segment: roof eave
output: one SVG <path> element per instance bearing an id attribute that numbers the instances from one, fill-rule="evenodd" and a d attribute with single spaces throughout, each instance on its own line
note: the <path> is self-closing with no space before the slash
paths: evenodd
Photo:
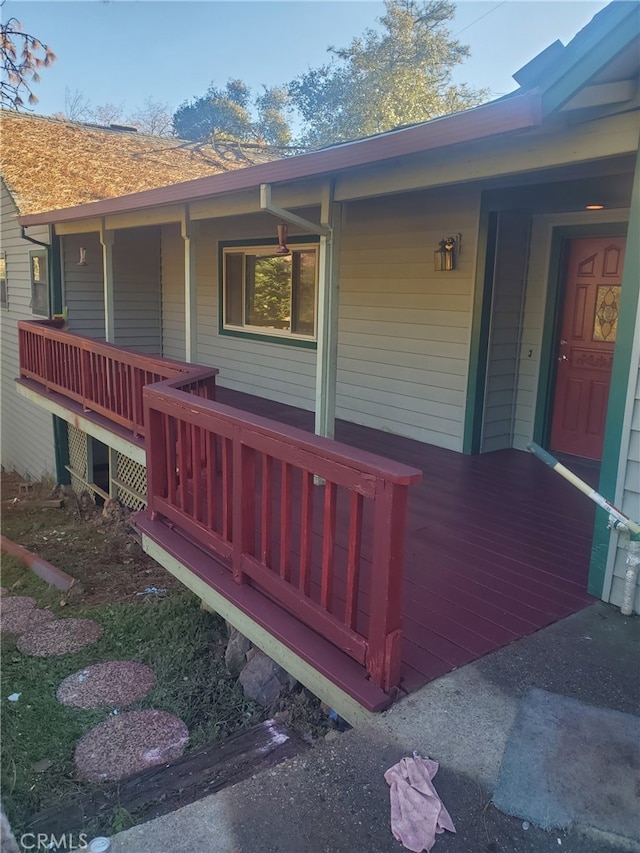
<path id="1" fill-rule="evenodd" d="M 60 223 L 187 202 L 255 188 L 264 183 L 274 184 L 310 178 L 397 158 L 538 126 L 543 121 L 540 94 L 528 92 L 505 100 L 495 101 L 477 108 L 437 119 L 424 124 L 318 151 L 248 167 L 236 171 L 122 196 L 51 211 L 20 216 L 18 221 L 25 226 Z"/>

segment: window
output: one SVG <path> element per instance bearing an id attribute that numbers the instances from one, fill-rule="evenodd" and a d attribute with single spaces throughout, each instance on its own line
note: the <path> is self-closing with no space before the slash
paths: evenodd
<path id="1" fill-rule="evenodd" d="M 275 245 L 249 246 L 228 246 L 223 248 L 223 328 L 231 331 L 272 336 L 293 340 L 316 340 L 316 302 L 318 259 L 317 244 L 289 244 L 290 255 L 275 254 Z"/>
<path id="2" fill-rule="evenodd" d="M 32 313 L 45 316 L 49 315 L 48 294 L 48 272 L 47 253 L 44 249 L 30 252 L 31 286 L 31 307 Z"/>
<path id="3" fill-rule="evenodd" d="M 0 252 L 0 307 L 7 309 L 8 305 L 7 278 L 6 269 L 6 252 Z"/>

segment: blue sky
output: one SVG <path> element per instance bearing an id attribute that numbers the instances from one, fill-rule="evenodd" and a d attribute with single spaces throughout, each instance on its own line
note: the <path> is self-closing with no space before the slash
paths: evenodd
<path id="1" fill-rule="evenodd" d="M 42 74 L 42 82 L 36 86 L 38 113 L 51 114 L 64 109 L 65 89 L 78 90 L 94 105 L 110 102 L 123 105 L 125 112 L 134 110 L 148 97 L 167 103 L 173 111 L 183 100 L 202 94 L 212 81 L 222 85 L 230 77 L 240 77 L 253 87 L 283 83 L 326 60 L 327 45 L 345 46 L 383 12 L 383 4 L 366 0 L 284 0 L 253 0 L 229 2 L 158 0 L 7 0 L 3 10 L 4 19 L 15 14 L 27 30 L 49 44 L 59 60 Z M 460 2 L 450 30 L 471 47 L 471 58 L 455 72 L 455 81 L 490 88 L 496 97 L 516 88 L 510 75 L 557 38 L 565 43 L 607 3 L 582 0 L 511 0 L 504 2 L 466 0 Z"/>

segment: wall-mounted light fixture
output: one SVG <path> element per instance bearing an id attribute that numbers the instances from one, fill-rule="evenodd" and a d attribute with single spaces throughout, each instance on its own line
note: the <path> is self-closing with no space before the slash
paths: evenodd
<path id="1" fill-rule="evenodd" d="M 450 271 L 456 268 L 457 257 L 460 251 L 461 237 L 460 233 L 445 237 L 439 242 L 439 247 L 434 253 L 434 267 L 435 271 Z"/>
<path id="2" fill-rule="evenodd" d="M 277 225 L 277 233 L 278 245 L 275 251 L 276 254 L 283 255 L 287 255 L 291 253 L 287 245 L 288 228 L 286 224 L 282 223 Z"/>
<path id="3" fill-rule="evenodd" d="M 604 209 L 604 205 L 600 203 L 590 203 L 585 206 L 586 211 L 587 210 L 600 210 Z"/>
<path id="4" fill-rule="evenodd" d="M 79 261 L 75 265 L 82 266 L 87 266 L 86 255 L 86 247 L 79 247 Z"/>

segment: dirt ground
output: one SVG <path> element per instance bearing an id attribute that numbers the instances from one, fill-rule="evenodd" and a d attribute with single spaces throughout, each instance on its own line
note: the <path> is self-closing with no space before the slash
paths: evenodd
<path id="1" fill-rule="evenodd" d="M 131 602 L 143 599 L 145 590 L 152 588 L 169 590 L 182 588 L 178 581 L 144 553 L 132 534 L 128 511 L 115 502 L 101 507 L 93 503 L 87 493 L 78 496 L 43 483 L 24 483 L 18 474 L 2 473 L 0 480 L 2 504 L 2 534 L 64 570 L 78 581 L 69 594 L 74 603 L 95 604 L 110 602 Z M 62 507 L 41 506 L 48 501 L 53 502 L 62 498 Z"/>

